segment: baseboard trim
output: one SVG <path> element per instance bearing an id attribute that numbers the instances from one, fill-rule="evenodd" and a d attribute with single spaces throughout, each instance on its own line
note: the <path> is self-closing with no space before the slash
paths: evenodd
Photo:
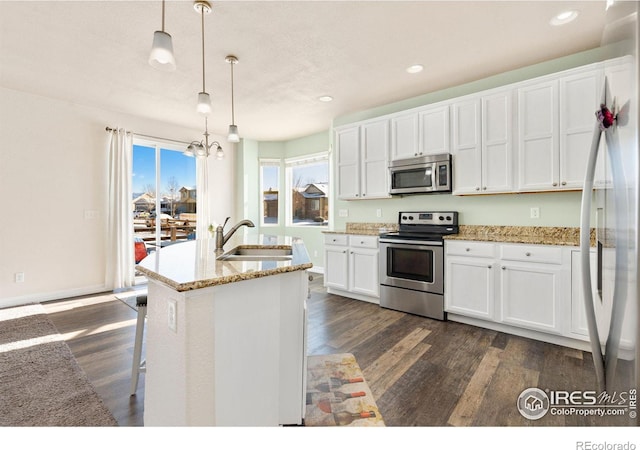
<path id="1" fill-rule="evenodd" d="M 67 290 L 63 290 L 40 294 L 33 294 L 22 296 L 0 299 L 0 308 L 5 308 L 30 304 L 39 303 L 87 295 L 97 294 L 112 291 L 103 284 Z"/>

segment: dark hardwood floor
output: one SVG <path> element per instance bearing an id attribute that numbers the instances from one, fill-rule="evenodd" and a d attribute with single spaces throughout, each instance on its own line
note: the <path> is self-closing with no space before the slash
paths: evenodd
<path id="1" fill-rule="evenodd" d="M 377 305 L 328 294 L 322 285 L 322 277 L 314 275 L 308 307 L 308 355 L 353 352 L 364 374 L 387 426 L 580 426 L 629 425 L 627 416 L 613 418 L 547 415 L 536 422 L 522 417 L 516 407 L 517 398 L 524 389 L 531 387 L 554 390 L 586 390 L 595 388 L 595 376 L 590 353 L 571 349 L 448 321 L 443 322 L 381 308 Z M 129 389 L 136 311 L 110 294 L 45 303 L 46 310 L 108 407 L 122 426 L 143 426 L 144 375 L 141 375 L 137 395 L 130 398 Z"/>

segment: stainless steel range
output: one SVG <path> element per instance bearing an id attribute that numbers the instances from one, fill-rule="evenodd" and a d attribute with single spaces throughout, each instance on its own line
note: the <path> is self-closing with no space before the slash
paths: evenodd
<path id="1" fill-rule="evenodd" d="M 444 245 L 443 236 L 458 233 L 458 212 L 400 212 L 398 222 L 400 231 L 381 234 L 379 239 L 380 247 L 380 306 L 440 320 L 446 320 L 446 314 L 444 310 Z"/>

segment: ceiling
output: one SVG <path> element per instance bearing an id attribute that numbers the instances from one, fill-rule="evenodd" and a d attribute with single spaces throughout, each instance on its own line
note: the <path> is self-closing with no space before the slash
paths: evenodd
<path id="1" fill-rule="evenodd" d="M 240 61 L 234 68 L 235 119 L 242 137 L 263 141 L 286 140 L 327 130 L 333 118 L 424 94 L 599 46 L 605 19 L 605 1 L 266 1 L 212 1 L 213 12 L 205 16 L 206 90 L 211 94 L 213 111 L 208 120 L 210 131 L 224 136 L 231 121 L 231 73 L 225 57 L 233 53 Z M 0 86 L 202 130 L 205 120 L 195 111 L 196 97 L 202 86 L 201 21 L 190 0 L 166 1 L 165 31 L 172 35 L 178 69 L 169 73 L 152 68 L 147 62 L 154 31 L 161 28 L 162 1 L 0 1 Z M 571 23 L 557 28 L 548 24 L 553 15 L 569 8 L 581 11 L 579 17 Z M 409 75 L 405 69 L 412 64 L 424 64 L 424 72 Z M 327 104 L 317 99 L 328 94 L 335 99 Z"/>

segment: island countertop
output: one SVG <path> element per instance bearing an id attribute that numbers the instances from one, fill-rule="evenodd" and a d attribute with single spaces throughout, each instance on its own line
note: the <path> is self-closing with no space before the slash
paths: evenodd
<path id="1" fill-rule="evenodd" d="M 148 278 L 159 281 L 180 292 L 203 288 L 300 270 L 305 270 L 313 266 L 303 241 L 297 237 L 256 234 L 234 235 L 225 245 L 223 252 L 215 253 L 215 239 L 193 240 L 168 246 L 150 254 L 137 265 L 136 269 L 145 274 Z M 261 248 L 292 249 L 292 256 L 291 260 L 227 261 L 216 259 L 222 255 L 233 253 L 237 248 Z"/>

